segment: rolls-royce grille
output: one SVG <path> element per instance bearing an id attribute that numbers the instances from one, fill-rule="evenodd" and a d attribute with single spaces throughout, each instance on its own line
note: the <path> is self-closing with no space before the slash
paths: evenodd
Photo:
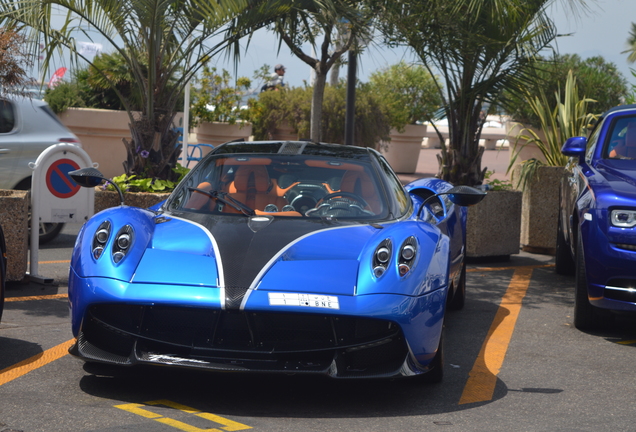
<path id="1" fill-rule="evenodd" d="M 294 364 L 304 372 L 323 372 L 335 362 L 338 366 L 338 376 L 370 376 L 388 374 L 401 366 L 408 352 L 399 326 L 390 321 L 343 316 L 262 312 L 228 311 L 170 306 L 101 305 L 90 306 L 82 325 L 82 338 L 97 350 L 125 357 L 131 357 L 136 349 L 138 358 L 165 358 L 176 355 L 184 365 L 187 359 L 195 363 L 199 361 L 221 365 L 238 365 L 247 370 L 289 371 L 289 365 Z"/>

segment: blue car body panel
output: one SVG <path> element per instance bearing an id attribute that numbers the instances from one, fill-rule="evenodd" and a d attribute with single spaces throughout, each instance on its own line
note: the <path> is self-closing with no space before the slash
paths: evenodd
<path id="1" fill-rule="evenodd" d="M 563 228 L 561 233 L 572 257 L 576 260 L 576 247 L 580 235 L 585 263 L 589 302 L 594 306 L 605 309 L 620 311 L 636 311 L 636 237 L 636 229 L 613 226 L 610 217 L 611 211 L 615 209 L 636 210 L 636 160 L 610 157 L 612 142 L 620 133 L 617 125 L 633 117 L 636 121 L 636 105 L 613 108 L 603 115 L 586 141 L 587 150 L 578 157 L 572 157 L 566 168 L 561 184 L 560 223 Z M 624 292 L 617 298 L 615 288 Z M 568 142 L 562 150 L 567 154 Z"/>
<path id="2" fill-rule="evenodd" d="M 466 210 L 440 197 L 443 212 L 427 215 L 429 221 L 422 220 L 429 207 L 416 216 L 426 197 L 449 190 L 452 185 L 437 179 L 425 179 L 406 185 L 407 214 L 370 221 L 295 218 L 230 215 L 211 215 L 169 210 L 170 203 L 152 211 L 122 206 L 97 213 L 80 231 L 72 257 L 69 281 L 69 298 L 72 315 L 72 331 L 79 341 L 71 352 L 85 360 L 121 364 L 151 363 L 228 370 L 287 371 L 293 362 L 300 371 L 320 373 L 335 377 L 416 375 L 427 371 L 440 343 L 447 300 L 459 279 L 464 259 Z M 276 327 L 301 332 L 305 330 L 292 326 L 317 325 L 308 338 L 325 329 L 314 321 L 330 321 L 335 333 L 346 334 L 335 357 L 352 356 L 359 350 L 381 350 L 383 346 L 403 346 L 404 358 L 390 367 L 363 371 L 349 365 L 346 372 L 334 366 L 345 360 L 276 360 L 280 366 L 259 363 L 261 358 L 277 350 L 284 353 L 304 351 L 267 339 L 269 333 L 259 330 L 264 340 L 276 347 L 265 352 L 257 346 L 238 348 L 216 333 L 233 335 L 229 323 L 236 321 L 247 333 L 262 317 L 283 322 Z M 388 241 L 393 245 L 387 271 L 378 277 L 371 263 L 380 244 Z M 132 241 L 125 257 L 117 263 L 114 255 L 116 234 L 132 226 Z M 184 322 L 200 315 L 224 329 L 205 337 Z M 167 329 L 160 330 L 163 314 L 185 314 L 172 325 L 192 332 L 182 341 Z M 406 274 L 400 274 L 398 263 L 402 246 L 408 242 L 418 251 Z M 110 235 L 98 257 L 94 253 L 96 233 L 107 221 L 110 225 Z M 249 358 L 227 362 L 219 358 L 250 350 Z M 357 329 L 353 334 L 340 327 L 337 320 L 351 322 Z M 365 335 L 365 329 L 378 323 L 377 336 Z M 163 344 L 170 344 L 178 354 L 165 352 Z M 308 351 L 324 354 L 328 350 L 322 346 Z M 145 330 L 132 322 L 152 323 Z M 130 353 L 118 349 L 130 341 Z M 236 295 L 236 283 L 245 288 Z M 156 334 L 166 339 L 158 343 Z M 247 345 L 255 338 L 247 335 Z M 253 366 L 238 365 L 246 362 Z"/>

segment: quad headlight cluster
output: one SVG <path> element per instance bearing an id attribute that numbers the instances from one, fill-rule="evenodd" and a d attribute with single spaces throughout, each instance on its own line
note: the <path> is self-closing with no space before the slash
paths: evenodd
<path id="1" fill-rule="evenodd" d="M 610 216 L 611 224 L 614 226 L 624 228 L 631 228 L 636 226 L 636 210 L 628 210 L 618 209 L 616 210 L 612 210 Z"/>
<path id="2" fill-rule="evenodd" d="M 121 262 L 126 256 L 132 245 L 134 237 L 134 232 L 131 225 L 125 225 L 116 234 L 112 247 L 112 258 L 115 263 Z M 95 259 L 97 259 L 101 257 L 111 236 L 112 224 L 108 221 L 104 221 L 98 228 L 93 238 L 92 247 L 92 254 Z"/>
<path id="3" fill-rule="evenodd" d="M 396 262 L 398 272 L 400 276 L 405 276 L 410 272 L 417 255 L 417 243 L 415 237 L 411 236 L 404 241 L 400 247 Z M 392 255 L 393 246 L 391 239 L 385 239 L 379 244 L 374 253 L 372 262 L 374 276 L 379 279 L 388 269 L 392 261 Z"/>

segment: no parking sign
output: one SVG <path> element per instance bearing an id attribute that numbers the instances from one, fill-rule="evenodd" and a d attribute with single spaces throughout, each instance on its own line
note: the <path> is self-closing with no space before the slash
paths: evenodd
<path id="1" fill-rule="evenodd" d="M 30 276 L 32 280 L 41 282 L 47 280 L 38 275 L 39 223 L 55 223 L 84 222 L 94 214 L 94 190 L 89 188 L 82 188 L 72 180 L 68 173 L 81 168 L 93 167 L 94 165 L 86 152 L 76 145 L 65 143 L 61 143 L 50 146 L 42 152 L 35 162 L 29 165 L 33 170 L 31 196 L 31 225 L 30 244 L 31 255 L 30 264 Z"/>
<path id="2" fill-rule="evenodd" d="M 62 199 L 72 198 L 80 189 L 80 186 L 76 184 L 68 174 L 71 171 L 80 169 L 80 166 L 74 161 L 70 159 L 59 159 L 50 165 L 45 177 L 48 190 L 55 196 Z"/>
<path id="3" fill-rule="evenodd" d="M 83 222 L 93 215 L 94 197 L 94 190 L 81 187 L 74 182 L 68 174 L 70 171 L 93 166 L 89 156 L 80 147 L 70 144 L 63 143 L 53 145 L 42 152 L 32 167 L 33 171 L 31 204 L 32 202 L 32 214 L 38 213 L 39 222 L 54 223 Z"/>

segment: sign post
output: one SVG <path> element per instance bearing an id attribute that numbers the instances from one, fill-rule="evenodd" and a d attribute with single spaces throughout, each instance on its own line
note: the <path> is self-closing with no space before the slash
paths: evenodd
<path id="1" fill-rule="evenodd" d="M 61 143 L 50 146 L 42 152 L 35 162 L 29 165 L 33 170 L 31 194 L 30 266 L 30 280 L 41 283 L 51 283 L 52 279 L 44 278 L 38 275 L 39 233 L 39 223 L 61 223 L 84 222 L 94 214 L 94 189 L 82 188 L 71 179 L 68 173 L 77 169 L 96 166 L 85 151 L 78 146 L 66 143 Z"/>

